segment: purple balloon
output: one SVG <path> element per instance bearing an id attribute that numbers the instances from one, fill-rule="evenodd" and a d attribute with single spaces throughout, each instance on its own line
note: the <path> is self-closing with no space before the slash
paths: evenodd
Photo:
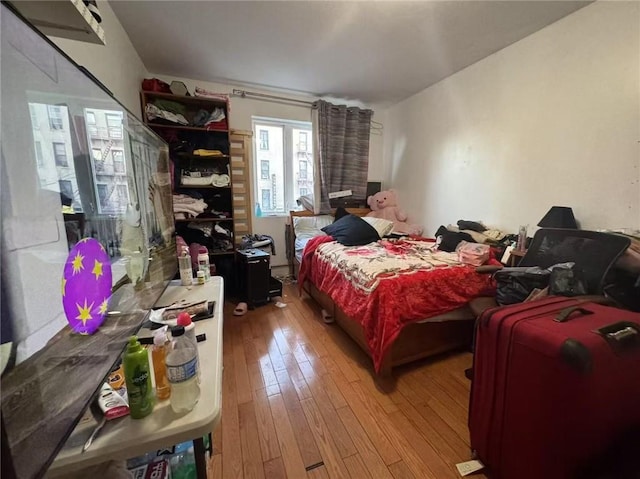
<path id="1" fill-rule="evenodd" d="M 108 310 L 108 305 L 112 287 L 112 276 L 110 260 L 103 246 L 94 238 L 85 238 L 78 242 L 69 253 L 64 269 L 62 281 L 62 297 L 64 310 L 69 324 L 74 332 L 88 335 L 94 333 L 104 321 Z"/>

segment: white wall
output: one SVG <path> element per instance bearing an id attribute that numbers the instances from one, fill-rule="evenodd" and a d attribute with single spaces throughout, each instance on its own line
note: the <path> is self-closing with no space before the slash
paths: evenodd
<path id="1" fill-rule="evenodd" d="M 454 223 L 459 219 L 481 220 L 513 232 L 519 224 L 529 224 L 531 231 L 551 205 L 570 205 L 582 227 L 590 229 L 631 227 L 640 228 L 640 34 L 640 4 L 633 2 L 596 2 L 448 78 L 389 109 L 385 123 L 384 157 L 387 185 L 398 188 L 402 206 L 408 211 L 411 220 L 425 224 L 425 234 L 433 234 L 440 224 Z"/>
<path id="2" fill-rule="evenodd" d="M 60 38 L 50 37 L 52 41 L 77 63 L 86 68 L 107 87 L 120 102 L 135 115 L 140 118 L 140 95 L 141 82 L 147 75 L 147 71 L 143 63 L 124 29 L 108 3 L 102 0 L 98 0 L 97 4 L 102 17 L 101 25 L 105 32 L 106 41 L 104 46 Z"/>
<path id="3" fill-rule="evenodd" d="M 311 121 L 311 109 L 307 106 L 292 105 L 246 98 L 231 97 L 229 119 L 231 128 L 252 131 L 252 116 L 258 116 L 303 121 Z M 252 221 L 253 233 L 258 234 L 265 234 L 273 237 L 276 244 L 276 255 L 270 259 L 272 266 L 283 266 L 287 264 L 285 252 L 286 245 L 284 234 L 286 217 L 278 216 L 257 218 L 253 216 Z M 259 89 L 176 77 L 151 72 L 149 75 L 170 83 L 175 80 L 183 81 L 191 93 L 197 85 L 212 92 L 232 94 L 233 89 L 245 89 L 249 91 L 273 94 Z M 372 132 L 370 143 L 369 180 L 374 181 L 381 181 L 383 173 L 383 136 L 377 132 Z M 284 91 L 281 96 L 306 100 L 314 100 L 315 98 L 307 97 Z M 346 103 L 340 100 L 326 99 L 336 103 Z M 375 114 L 374 119 L 381 122 L 379 115 Z M 376 106 L 358 105 L 371 108 L 376 110 Z M 252 178 L 256 175 L 252 164 Z M 252 190 L 252 205 L 255 203 Z"/>

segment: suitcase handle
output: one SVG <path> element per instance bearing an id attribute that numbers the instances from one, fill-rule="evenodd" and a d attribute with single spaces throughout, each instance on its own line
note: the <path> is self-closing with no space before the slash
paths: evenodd
<path id="1" fill-rule="evenodd" d="M 640 328 L 637 323 L 622 321 L 601 328 L 595 331 L 601 335 L 615 352 L 620 352 L 628 350 L 640 348 Z"/>
<path id="2" fill-rule="evenodd" d="M 558 313 L 554 319 L 554 321 L 561 323 L 566 322 L 570 320 L 570 316 L 577 312 L 581 313 L 581 315 L 589 315 L 594 314 L 594 312 L 580 306 L 574 306 L 572 307 L 566 308 L 562 310 Z"/>

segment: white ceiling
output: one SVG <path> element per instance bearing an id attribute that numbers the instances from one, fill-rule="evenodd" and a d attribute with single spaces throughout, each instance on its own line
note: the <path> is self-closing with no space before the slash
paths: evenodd
<path id="1" fill-rule="evenodd" d="M 291 90 L 312 94 L 372 103 L 391 104 L 410 96 L 477 61 L 523 38 L 589 3 L 584 1 L 425 1 L 361 1 L 357 2 L 291 1 L 114 1 L 110 3 L 147 68 L 151 72 L 204 80 Z"/>

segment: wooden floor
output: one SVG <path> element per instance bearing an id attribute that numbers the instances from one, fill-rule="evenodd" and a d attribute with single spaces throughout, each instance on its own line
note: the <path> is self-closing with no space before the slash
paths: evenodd
<path id="1" fill-rule="evenodd" d="M 337 326 L 323 324 L 317 305 L 307 296 L 299 298 L 296 286 L 286 286 L 284 300 L 288 306 L 281 309 L 270 303 L 240 317 L 233 316 L 231 303 L 225 307 L 224 340 L 223 403 L 221 425 L 214 433 L 214 454 L 209 464 L 209 478 L 396 478 L 426 478 L 443 479 L 459 477 L 454 464 L 470 459 L 467 419 L 469 384 L 462 371 L 471 365 L 471 354 L 462 352 L 420 362 L 395 370 L 395 385 L 387 392 L 381 392 L 374 383 L 369 359 Z"/>

